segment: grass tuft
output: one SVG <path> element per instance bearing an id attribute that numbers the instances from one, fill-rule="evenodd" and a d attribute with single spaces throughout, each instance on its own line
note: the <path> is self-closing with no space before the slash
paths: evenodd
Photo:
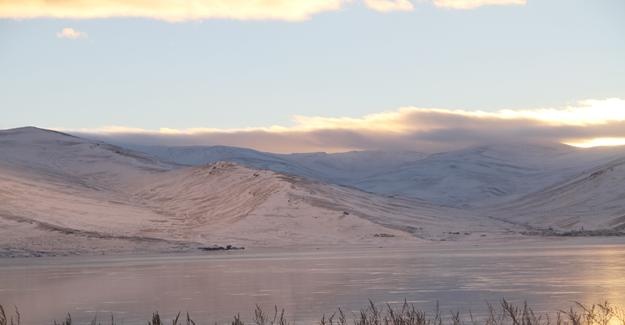
<path id="1" fill-rule="evenodd" d="M 487 303 L 487 315 L 477 320 L 470 311 L 466 316 L 457 311 L 446 314 L 442 313 L 437 302 L 435 310 L 432 314 L 428 314 L 405 301 L 401 306 L 377 305 L 372 301 L 364 308 L 350 316 L 346 315 L 341 308 L 329 316 L 323 315 L 318 323 L 320 325 L 345 325 L 349 324 L 358 325 L 625 325 L 625 310 L 606 302 L 589 306 L 579 303 L 565 311 L 558 311 L 554 313 L 537 314 L 525 303 L 521 305 L 515 305 L 504 299 L 497 307 Z M 260 325 L 285 325 L 294 324 L 287 320 L 284 309 L 280 310 L 275 306 L 272 314 L 266 313 L 258 304 L 254 311 L 251 324 Z M 0 325 L 21 325 L 21 316 L 19 311 L 16 307 L 12 315 L 8 315 L 4 307 L 0 304 Z M 170 325 L 197 325 L 187 312 L 185 317 L 179 312 L 172 321 Z M 149 325 L 167 325 L 156 311 L 147 323 Z M 62 322 L 53 321 L 53 325 L 75 325 L 71 315 L 68 314 Z M 238 313 L 232 320 L 231 325 L 246 325 Z M 96 318 L 91 321 L 89 325 L 103 325 Z M 111 325 L 117 324 L 112 314 L 110 320 Z"/>

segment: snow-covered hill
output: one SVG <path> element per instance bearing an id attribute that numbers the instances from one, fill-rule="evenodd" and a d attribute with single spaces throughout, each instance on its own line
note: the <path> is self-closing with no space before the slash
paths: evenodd
<path id="1" fill-rule="evenodd" d="M 136 176 L 171 169 L 171 165 L 164 163 L 145 154 L 100 142 L 91 141 L 58 132 L 30 127 L 0 131 L 0 168 L 22 173 L 26 175 L 36 177 L 91 186 L 98 188 L 112 188 Z"/>
<path id="2" fill-rule="evenodd" d="M 371 151 L 358 151 L 330 154 L 321 152 L 317 153 L 275 154 L 244 148 L 222 146 L 188 146 L 174 147 L 119 144 L 127 148 L 138 151 L 157 158 L 163 161 L 186 166 L 198 166 L 221 161 L 229 161 L 253 168 L 271 170 L 277 172 L 305 177 L 343 185 L 351 185 L 357 180 L 396 169 L 424 158 L 425 154 L 411 151 L 397 152 Z"/>
<path id="3" fill-rule="evenodd" d="M 493 214 L 514 223 L 527 225 L 531 228 L 543 229 L 553 229 L 557 231 L 608 230 L 625 231 L 625 156 L 585 171 L 565 181 L 550 186 L 540 191 L 532 193 L 517 200 L 492 208 L 488 213 Z"/>
<path id="4" fill-rule="evenodd" d="M 420 160 L 427 156 L 426 154 L 412 151 L 353 151 L 341 153 L 300 153 L 285 155 L 281 155 L 282 158 L 294 164 L 305 168 L 314 172 L 315 178 L 338 184 L 353 186 L 358 180 L 389 171 L 397 169 Z M 364 190 L 369 190 L 366 188 L 360 188 Z"/>
<path id="5" fill-rule="evenodd" d="M 508 145 L 489 145 L 448 152 L 435 154 L 401 168 L 356 181 L 353 186 L 373 192 L 388 195 L 416 197 L 443 205 L 460 207 L 482 205 L 493 200 L 530 192 L 565 178 L 577 168 L 573 166 L 558 164 L 565 161 L 567 156 L 572 154 L 576 150 L 565 146 Z M 552 172 L 556 168 L 560 170 L 556 173 Z"/>
<path id="6" fill-rule="evenodd" d="M 417 198 L 441 205 L 453 207 L 483 206 L 520 197 L 567 179 L 625 153 L 623 150 L 595 149 L 581 149 L 559 144 L 546 145 L 526 144 L 487 145 L 428 155 L 416 152 L 392 152 L 368 151 L 331 154 L 321 153 L 309 153 L 282 155 L 260 152 L 249 149 L 219 146 L 205 147 L 157 147 L 134 146 L 133 148 L 168 162 L 186 165 L 199 165 L 220 161 L 233 161 L 248 167 L 273 170 L 277 172 L 300 176 L 335 184 L 343 185 L 386 196 Z"/>
<path id="7" fill-rule="evenodd" d="M 362 244 L 402 244 L 421 240 L 453 237 L 449 232 L 493 231 L 493 225 L 450 209 L 440 208 L 422 201 L 386 198 L 351 189 L 269 171 L 252 169 L 227 161 L 196 167 L 183 167 L 164 163 L 140 153 L 59 133 L 33 128 L 23 128 L 0 132 L 0 253 L 7 255 L 28 252 L 75 252 L 189 249 L 194 247 L 218 244 L 265 246 Z"/>
<path id="8" fill-rule="evenodd" d="M 145 180 L 133 194 L 133 200 L 143 203 L 149 209 L 168 216 L 170 233 L 179 239 L 206 242 L 216 238 L 223 242 L 243 242 L 266 246 L 278 245 L 309 244 L 371 243 L 379 240 L 381 234 L 390 234 L 397 241 L 446 237 L 447 232 L 464 230 L 479 231 L 487 230 L 471 217 L 458 215 L 424 202 L 384 198 L 347 188 L 329 185 L 293 176 L 278 174 L 273 171 L 252 169 L 228 162 L 219 162 L 209 165 L 182 169 L 164 173 L 156 179 Z"/>
<path id="9" fill-rule="evenodd" d="M 160 148 L 159 159 L 149 154 L 34 127 L 0 131 L 0 255 L 37 254 L 41 252 L 67 253 L 187 250 L 210 245 L 276 246 L 305 245 L 404 245 L 426 240 L 467 240 L 517 235 L 529 229 L 536 233 L 553 228 L 557 232 L 583 229 L 598 234 L 625 230 L 625 153 L 623 147 L 582 150 L 566 146 L 508 145 L 490 145 L 426 156 L 415 153 L 355 152 L 340 154 L 308 154 L 274 155 L 239 148 L 219 147 Z"/>
<path id="10" fill-rule="evenodd" d="M 625 194 L 625 186 L 620 185 L 617 163 L 625 158 L 625 147 L 613 147 L 584 149 L 558 144 L 515 144 L 485 145 L 429 155 L 412 152 L 352 152 L 340 154 L 329 154 L 321 153 L 278 155 L 245 149 L 226 147 L 167 148 L 175 155 L 167 157 L 169 161 L 182 161 L 196 150 L 211 154 L 211 160 L 230 159 L 245 165 L 274 170 L 356 188 L 385 196 L 419 199 L 436 205 L 462 209 L 470 215 L 489 215 L 510 221 L 514 224 L 530 224 L 536 227 L 551 227 L 567 229 L 620 229 L 625 207 L 625 200 L 620 200 Z M 613 175 L 611 179 L 604 178 L 596 179 L 598 170 Z M 578 179 L 584 179 L 594 174 L 593 183 L 580 183 Z M 204 160 L 200 159 L 193 162 L 199 164 Z M 224 150 L 228 153 L 227 158 L 222 154 Z"/>

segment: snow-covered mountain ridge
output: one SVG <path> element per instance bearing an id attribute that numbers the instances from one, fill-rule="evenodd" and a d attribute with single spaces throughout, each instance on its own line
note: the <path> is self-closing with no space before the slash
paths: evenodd
<path id="1" fill-rule="evenodd" d="M 160 161 L 145 154 L 67 135 L 34 128 L 0 131 L 0 255 L 23 254 L 30 252 L 52 252 L 59 253 L 186 249 L 213 245 L 262 246 L 382 244 L 403 244 L 450 237 L 449 231 L 467 231 L 482 232 L 490 229 L 475 218 L 457 214 L 418 200 L 388 198 L 300 177 L 245 167 L 232 162 L 218 162 L 208 165 L 185 167 Z"/>
<path id="2" fill-rule="evenodd" d="M 481 240 L 494 237 L 519 236 L 528 229 L 567 231 L 625 231 L 625 151 L 621 148 L 582 150 L 562 145 L 489 145 L 430 155 L 417 153 L 365 152 L 278 155 L 237 148 L 219 147 L 150 148 L 144 152 L 38 128 L 19 128 L 0 132 L 0 255 L 63 253 L 185 250 L 214 245 L 272 246 L 355 245 L 411 245 L 418 242 L 436 240 Z"/>
<path id="3" fill-rule="evenodd" d="M 454 207 L 479 207 L 507 201 L 524 196 L 575 176 L 618 157 L 625 157 L 625 148 L 580 149 L 560 144 L 541 145 L 523 144 L 493 144 L 434 154 L 427 154 L 416 152 L 395 152 L 367 151 L 330 154 L 323 153 L 281 154 L 266 153 L 244 148 L 218 146 L 170 147 L 148 146 L 126 146 L 171 163 L 192 166 L 221 161 L 231 161 L 253 168 L 266 169 L 281 173 L 305 177 L 335 184 L 342 185 L 385 196 L 418 198 L 440 205 Z"/>

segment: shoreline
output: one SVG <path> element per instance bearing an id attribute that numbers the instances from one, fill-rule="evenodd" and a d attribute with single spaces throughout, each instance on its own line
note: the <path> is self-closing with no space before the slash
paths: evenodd
<path id="1" fill-rule="evenodd" d="M 45 262 L 81 260 L 108 261 L 157 260 L 228 258 L 252 258 L 268 256 L 291 255 L 296 256 L 332 254 L 365 254 L 369 252 L 413 252 L 417 254 L 433 252 L 453 252 L 459 249 L 463 252 L 474 251 L 479 254 L 486 254 L 489 250 L 508 251 L 513 252 L 521 249 L 539 248 L 545 250 L 569 250 L 573 251 L 580 247 L 584 248 L 589 247 L 605 248 L 614 247 L 625 247 L 625 241 L 620 237 L 545 237 L 525 236 L 512 239 L 508 238 L 494 238 L 490 240 L 472 241 L 427 241 L 409 244 L 393 245 L 354 244 L 346 245 L 301 245 L 258 247 L 244 247 L 244 249 L 216 250 L 205 251 L 197 248 L 191 248 L 174 251 L 136 251 L 93 253 L 81 253 L 38 256 L 18 256 L 14 257 L 0 256 L 0 265 L 20 264 L 19 261 L 40 261 Z"/>

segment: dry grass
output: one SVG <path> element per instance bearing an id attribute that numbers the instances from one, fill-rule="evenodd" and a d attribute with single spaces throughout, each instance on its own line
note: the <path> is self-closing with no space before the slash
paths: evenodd
<path id="1" fill-rule="evenodd" d="M 17 307 L 15 307 L 14 314 L 14 315 L 7 316 L 7 315 L 4 308 L 1 304 L 0 307 L 0 325 L 20 325 L 21 323 L 21 316 Z"/>
<path id="2" fill-rule="evenodd" d="M 578 303 L 567 310 L 556 311 L 550 314 L 536 314 L 527 304 L 515 305 L 503 300 L 498 306 L 488 305 L 486 316 L 476 320 L 472 314 L 462 315 L 458 312 L 443 314 L 437 304 L 435 311 L 430 314 L 418 309 L 406 302 L 400 307 L 394 307 L 388 304 L 384 305 L 377 305 L 370 301 L 368 306 L 355 313 L 347 315 L 339 308 L 337 312 L 329 316 L 323 315 L 318 323 L 320 325 L 454 325 L 625 325 L 625 310 L 606 302 L 589 306 Z M 273 313 L 269 314 L 262 310 L 260 306 L 256 306 L 251 324 L 260 325 L 288 325 L 292 323 L 287 320 L 284 310 L 279 311 L 275 306 Z M 178 313 L 171 323 L 163 321 L 158 313 L 154 313 L 147 325 L 196 325 L 187 312 L 186 317 Z M 17 308 L 9 315 L 0 304 L 0 325 L 21 325 L 21 316 Z M 94 318 L 89 325 L 117 325 L 112 315 L 110 320 L 103 323 Z M 69 313 L 61 323 L 53 321 L 53 325 L 70 325 L 75 324 Z M 246 325 L 238 314 L 231 320 L 231 325 Z"/>

